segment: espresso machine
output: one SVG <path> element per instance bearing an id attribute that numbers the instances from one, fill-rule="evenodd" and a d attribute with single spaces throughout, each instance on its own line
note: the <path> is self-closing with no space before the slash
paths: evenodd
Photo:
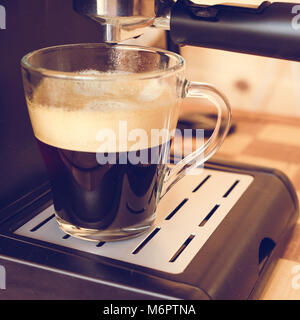
<path id="1" fill-rule="evenodd" d="M 161 201 L 157 210 L 157 219 L 152 229 L 137 238 L 116 242 L 90 242 L 76 239 L 62 232 L 55 222 L 50 185 L 33 136 L 24 96 L 20 68 L 20 59 L 28 52 L 39 48 L 60 44 L 102 41 L 116 43 L 140 36 L 148 27 L 165 29 L 170 41 L 177 50 L 181 45 L 191 45 L 298 61 L 300 57 L 298 19 L 295 4 L 264 2 L 258 6 L 233 4 L 201 5 L 188 0 L 45 0 L 3 0 L 1 4 L 1 16 L 6 18 L 0 22 L 0 91 L 1 129 L 0 230 L 0 299 L 130 299 L 134 300 L 163 299 L 205 300 L 210 299 L 258 299 L 291 233 L 298 217 L 298 200 L 292 184 L 283 172 L 274 169 L 210 159 L 198 174 L 186 176 Z"/>

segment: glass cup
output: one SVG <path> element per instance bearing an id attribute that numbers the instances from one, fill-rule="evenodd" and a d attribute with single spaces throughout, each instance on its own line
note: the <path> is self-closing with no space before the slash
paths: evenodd
<path id="1" fill-rule="evenodd" d="M 134 237 L 147 230 L 153 223 L 158 202 L 161 198 L 172 186 L 192 169 L 202 164 L 216 152 L 222 143 L 229 129 L 231 117 L 230 107 L 223 95 L 210 85 L 185 80 L 185 64 L 182 57 L 174 53 L 158 49 L 138 46 L 103 44 L 76 44 L 58 46 L 41 49 L 27 54 L 22 60 L 22 73 L 26 99 L 34 134 L 36 138 L 50 178 L 57 221 L 61 229 L 68 234 L 79 238 L 100 241 L 112 241 Z M 184 97 L 207 98 L 216 106 L 218 113 L 215 130 L 206 143 L 173 166 L 166 161 L 177 124 L 181 104 Z"/>

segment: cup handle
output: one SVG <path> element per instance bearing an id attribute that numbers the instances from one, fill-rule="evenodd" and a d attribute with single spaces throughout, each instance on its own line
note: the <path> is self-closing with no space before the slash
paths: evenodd
<path id="1" fill-rule="evenodd" d="M 164 178 L 162 189 L 161 197 L 165 195 L 173 186 L 191 170 L 201 165 L 211 157 L 221 146 L 229 130 L 231 122 L 231 110 L 230 105 L 226 97 L 213 86 L 205 83 L 185 81 L 183 97 L 202 98 L 206 98 L 214 104 L 218 112 L 218 116 L 215 128 L 211 136 L 206 143 L 183 159 L 173 167 L 167 167 L 167 171 Z"/>

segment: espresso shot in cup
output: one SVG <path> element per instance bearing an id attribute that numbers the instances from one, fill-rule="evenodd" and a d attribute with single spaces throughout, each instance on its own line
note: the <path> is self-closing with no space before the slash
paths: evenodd
<path id="1" fill-rule="evenodd" d="M 216 152 L 227 134 L 231 117 L 229 104 L 223 96 L 210 85 L 186 81 L 184 60 L 179 55 L 159 49 L 124 45 L 100 44 L 76 44 L 44 48 L 28 54 L 22 59 L 22 70 L 25 93 L 30 118 L 34 133 L 48 172 L 52 190 L 56 219 L 61 229 L 68 234 L 83 239 L 99 241 L 113 241 L 130 238 L 148 230 L 153 224 L 158 203 L 162 196 L 185 175 L 193 168 L 200 165 Z M 169 154 L 180 111 L 182 101 L 186 96 L 193 97 L 206 98 L 215 104 L 218 111 L 218 117 L 215 130 L 209 140 L 174 166 L 169 165 Z"/>

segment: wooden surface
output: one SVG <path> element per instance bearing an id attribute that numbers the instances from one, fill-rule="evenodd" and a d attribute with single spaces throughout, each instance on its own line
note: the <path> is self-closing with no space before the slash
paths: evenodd
<path id="1" fill-rule="evenodd" d="M 223 145 L 216 155 L 217 159 L 223 159 L 252 164 L 276 168 L 286 173 L 293 183 L 300 199 L 300 119 L 287 117 L 245 112 L 246 111 L 234 111 L 233 118 L 237 124 L 237 128 L 235 133 L 227 137 Z M 291 239 L 270 278 L 261 297 L 264 300 L 300 300 L 300 219 L 297 224 Z M 189 105 L 184 107 L 184 112 L 199 109 L 199 105 Z"/>

